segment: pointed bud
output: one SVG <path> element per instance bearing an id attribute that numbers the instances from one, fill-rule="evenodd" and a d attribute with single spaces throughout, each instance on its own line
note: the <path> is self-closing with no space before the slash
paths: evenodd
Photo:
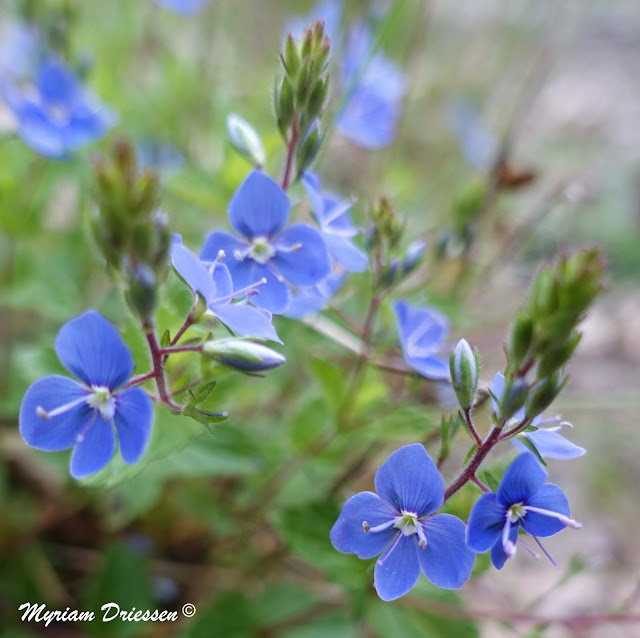
<path id="1" fill-rule="evenodd" d="M 285 77 L 282 81 L 280 88 L 275 90 L 277 91 L 276 106 L 277 125 L 280 132 L 284 139 L 288 139 L 288 132 L 294 117 L 294 102 L 293 89 L 289 80 Z"/>
<path id="2" fill-rule="evenodd" d="M 533 322 L 530 316 L 525 313 L 520 313 L 516 319 L 511 332 L 509 346 L 509 362 L 516 370 L 523 363 L 531 347 L 533 336 Z"/>
<path id="3" fill-rule="evenodd" d="M 256 131 L 246 120 L 235 114 L 232 113 L 227 116 L 227 128 L 230 140 L 236 150 L 250 161 L 256 167 L 260 168 L 265 164 L 266 158 L 266 154 L 260 138 Z"/>
<path id="4" fill-rule="evenodd" d="M 455 392 L 460 406 L 464 411 L 473 406 L 477 388 L 479 367 L 477 357 L 472 350 L 469 344 L 465 339 L 461 339 L 456 346 L 450 357 L 449 364 L 452 383 Z"/>
<path id="5" fill-rule="evenodd" d="M 157 281 L 153 270 L 145 264 L 140 263 L 130 271 L 129 267 L 125 265 L 125 269 L 128 279 L 128 288 L 126 292 L 126 299 L 129 306 L 133 313 L 140 318 L 143 324 L 148 322 L 152 319 L 157 300 Z"/>
<path id="6" fill-rule="evenodd" d="M 328 80 L 320 78 L 316 82 L 312 88 L 307 103 L 306 112 L 305 114 L 309 121 L 321 117 L 323 112 L 328 92 Z"/>
<path id="7" fill-rule="evenodd" d="M 537 374 L 539 378 L 546 378 L 550 376 L 565 365 L 571 357 L 581 338 L 582 334 L 578 331 L 574 330 L 566 341 L 557 347 L 547 349 L 541 356 L 538 366 Z"/>
<path id="8" fill-rule="evenodd" d="M 283 355 L 263 345 L 247 340 L 231 338 L 220 340 L 208 341 L 203 344 L 202 353 L 206 356 L 225 366 L 244 372 L 260 372 L 272 369 L 284 363 L 286 359 Z"/>
<path id="9" fill-rule="evenodd" d="M 532 388 L 526 403 L 525 414 L 527 418 L 532 419 L 539 415 L 548 408 L 562 390 L 568 379 L 568 377 L 561 372 L 557 372 L 552 376 L 537 382 Z"/>
<path id="10" fill-rule="evenodd" d="M 287 37 L 285 44 L 284 61 L 285 71 L 289 78 L 295 78 L 300 68 L 301 64 L 300 57 L 296 43 L 292 35 L 290 33 Z"/>
<path id="11" fill-rule="evenodd" d="M 502 421 L 505 422 L 515 415 L 524 405 L 528 395 L 529 389 L 527 383 L 521 379 L 516 379 L 512 384 L 507 386 L 502 400 L 500 404 L 500 416 Z"/>
<path id="12" fill-rule="evenodd" d="M 319 124 L 318 120 L 314 120 L 309 127 L 299 145 L 296 154 L 296 169 L 299 176 L 310 167 L 318 152 L 322 141 Z"/>

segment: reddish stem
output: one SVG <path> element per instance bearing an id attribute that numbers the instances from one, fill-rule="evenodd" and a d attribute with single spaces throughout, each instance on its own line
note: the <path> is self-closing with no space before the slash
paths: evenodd
<path id="1" fill-rule="evenodd" d="M 290 185 L 291 171 L 293 163 L 293 159 L 299 138 L 297 127 L 297 116 L 294 116 L 291 128 L 291 137 L 288 143 L 287 155 L 284 175 L 282 182 L 282 189 L 286 191 Z"/>
<path id="2" fill-rule="evenodd" d="M 485 492 L 489 492 L 491 491 L 489 487 L 487 486 L 479 479 L 474 475 L 475 476 L 472 476 L 470 480 L 478 486 L 481 490 Z"/>
<path id="3" fill-rule="evenodd" d="M 202 344 L 198 345 L 188 346 L 181 346 L 162 348 L 159 349 L 160 354 L 165 357 L 169 355 L 174 353 L 187 352 L 200 352 L 202 349 Z"/>
<path id="4" fill-rule="evenodd" d="M 138 376 L 131 379 L 125 384 L 124 388 L 126 388 L 134 386 L 156 377 L 156 373 L 154 369 L 153 371 Z"/>
<path id="5" fill-rule="evenodd" d="M 151 355 L 153 367 L 153 371 L 156 384 L 161 401 L 168 405 L 171 409 L 181 411 L 181 407 L 174 403 L 169 392 L 165 375 L 162 350 L 159 346 L 155 332 L 152 327 L 146 327 L 149 331 L 145 333 Z"/>
<path id="6" fill-rule="evenodd" d="M 190 327 L 194 324 L 193 309 L 187 317 L 184 323 L 173 338 L 170 343 L 171 346 L 175 346 L 179 340 L 189 327 Z"/>
<path id="7" fill-rule="evenodd" d="M 476 443 L 480 448 L 482 444 L 482 440 L 473 423 L 471 416 L 471 409 L 470 407 L 464 410 L 464 417 L 470 432 Z"/>

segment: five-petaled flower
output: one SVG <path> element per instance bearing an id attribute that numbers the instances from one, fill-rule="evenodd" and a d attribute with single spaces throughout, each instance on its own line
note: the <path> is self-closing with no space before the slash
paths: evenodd
<path id="1" fill-rule="evenodd" d="M 241 235 L 242 240 L 226 232 L 212 232 L 206 240 L 200 257 L 203 261 L 214 262 L 222 250 L 227 257 L 226 262 L 235 287 L 243 289 L 253 286 L 257 281 L 266 280 L 259 290 L 259 294 L 252 296 L 251 303 L 274 313 L 282 313 L 289 303 L 290 292 L 287 284 L 300 287 L 314 286 L 330 274 L 330 260 L 327 248 L 319 232 L 309 225 L 298 223 L 284 228 L 289 216 L 290 204 L 287 195 L 272 178 L 254 169 L 233 196 L 229 206 L 229 219 L 234 229 Z"/>
<path id="2" fill-rule="evenodd" d="M 404 300 L 399 300 L 393 304 L 403 355 L 406 363 L 426 378 L 437 380 L 448 380 L 450 376 L 448 360 L 439 355 L 443 350 L 443 345 L 449 331 L 449 323 L 446 317 L 434 309 L 427 307 L 414 307 Z"/>
<path id="3" fill-rule="evenodd" d="M 465 525 L 460 519 L 449 514 L 434 514 L 443 504 L 445 487 L 444 481 L 421 443 L 402 447 L 391 454 L 375 474 L 375 486 L 377 495 L 371 492 L 361 492 L 353 496 L 346 502 L 338 519 L 331 530 L 331 542 L 338 551 L 352 553 L 363 559 L 379 556 L 374 570 L 374 583 L 379 596 L 386 601 L 397 599 L 411 590 L 419 578 L 421 569 L 430 582 L 437 586 L 452 589 L 460 588 L 470 577 L 475 555 L 465 545 Z"/>
<path id="4" fill-rule="evenodd" d="M 569 441 L 558 432 L 565 426 L 572 427 L 568 422 L 561 422 L 557 425 L 543 428 L 539 426 L 548 423 L 557 423 L 561 420 L 559 416 L 552 417 L 544 419 L 542 415 L 538 415 L 531 420 L 530 427 L 537 428 L 532 431 L 526 431 L 510 439 L 514 446 L 520 451 L 527 451 L 527 446 L 518 438 L 522 437 L 528 439 L 535 447 L 540 456 L 556 459 L 571 459 L 579 457 L 586 453 L 585 449 Z M 490 389 L 495 398 L 492 397 L 493 412 L 500 418 L 499 404 L 505 392 L 505 379 L 504 374 L 497 372 L 491 384 Z M 524 406 L 510 419 L 508 425 L 512 425 L 521 422 L 525 415 Z"/>
<path id="5" fill-rule="evenodd" d="M 62 326 L 55 342 L 56 353 L 61 362 L 80 382 L 61 375 L 48 376 L 33 383 L 26 392 L 21 405 L 19 421 L 20 433 L 28 445 L 44 451 L 58 451 L 74 448 L 71 458 L 70 471 L 74 478 L 85 477 L 102 469 L 113 457 L 116 447 L 116 431 L 121 456 L 126 463 L 133 464 L 141 458 L 149 442 L 153 420 L 153 406 L 150 396 L 140 387 L 125 387 L 133 372 L 134 366 L 132 354 L 112 324 L 96 311 L 90 310 Z"/>
<path id="6" fill-rule="evenodd" d="M 542 546 L 538 538 L 552 536 L 568 526 L 578 528 L 582 525 L 570 517 L 570 510 L 566 496 L 558 486 L 545 483 L 547 474 L 532 453 L 524 452 L 514 459 L 507 469 L 495 493 L 491 492 L 482 495 L 476 502 L 471 511 L 467 528 L 467 545 L 474 551 L 479 553 L 491 550 L 491 561 L 498 570 L 503 567 L 507 559 L 515 554 L 520 529 L 533 538 L 552 563 L 557 565 Z M 526 544 L 522 543 L 525 548 L 535 554 Z"/>
<path id="7" fill-rule="evenodd" d="M 5 82 L 2 88 L 5 102 L 17 120 L 17 132 L 26 144 L 41 155 L 52 158 L 65 158 L 73 151 L 86 144 L 100 139 L 115 123 L 115 116 L 85 88 L 62 61 L 56 58 L 48 58 L 41 63 L 33 84 L 24 85 L 12 82 Z"/>

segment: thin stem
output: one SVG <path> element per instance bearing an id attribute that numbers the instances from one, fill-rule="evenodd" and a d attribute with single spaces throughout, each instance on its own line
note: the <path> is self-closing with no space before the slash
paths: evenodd
<path id="1" fill-rule="evenodd" d="M 190 327 L 196 322 L 194 321 L 193 308 L 188 315 L 184 323 L 177 332 L 173 338 L 170 343 L 171 346 L 175 346 L 179 340 L 189 327 Z"/>
<path id="2" fill-rule="evenodd" d="M 499 440 L 503 440 L 511 437 L 519 433 L 525 429 L 529 423 L 529 419 L 525 417 L 520 423 L 509 430 L 504 432 L 500 435 Z"/>
<path id="3" fill-rule="evenodd" d="M 151 355 L 153 367 L 154 376 L 160 399 L 173 410 L 177 411 L 181 410 L 180 406 L 173 402 L 167 383 L 164 368 L 164 362 L 161 348 L 158 343 L 155 331 L 152 326 L 145 326 L 146 330 L 145 334 Z"/>
<path id="4" fill-rule="evenodd" d="M 472 476 L 470 480 L 479 487 L 482 491 L 487 492 L 491 492 L 490 488 L 474 475 L 475 476 Z"/>
<path id="5" fill-rule="evenodd" d="M 201 352 L 203 345 L 199 344 L 200 345 L 186 346 L 181 346 L 162 348 L 158 349 L 161 356 L 165 357 L 171 354 L 185 352 Z"/>
<path id="6" fill-rule="evenodd" d="M 463 411 L 465 421 L 474 440 L 479 448 L 482 444 L 482 439 L 479 434 L 473 422 L 471 415 L 471 406 Z"/>
<path id="7" fill-rule="evenodd" d="M 155 369 L 149 372 L 132 378 L 125 384 L 124 388 L 128 388 L 133 386 L 138 385 L 156 377 Z"/>
<path id="8" fill-rule="evenodd" d="M 297 128 L 297 115 L 294 115 L 291 127 L 291 136 L 288 142 L 285 170 L 282 182 L 282 189 L 286 191 L 290 184 L 292 164 L 299 139 L 299 134 Z"/>

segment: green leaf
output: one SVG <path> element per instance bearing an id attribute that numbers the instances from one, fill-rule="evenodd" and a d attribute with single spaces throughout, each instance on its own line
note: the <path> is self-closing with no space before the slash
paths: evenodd
<path id="1" fill-rule="evenodd" d="M 313 374 L 322 387 L 327 403 L 334 414 L 338 413 L 340 408 L 343 403 L 345 395 L 345 375 L 343 370 L 334 363 L 320 359 L 312 359 L 309 365 Z"/>
<path id="2" fill-rule="evenodd" d="M 294 417 L 290 421 L 290 433 L 293 444 L 300 450 L 304 450 L 308 446 L 325 432 L 331 428 L 333 421 L 326 402 L 322 399 L 314 399 L 304 405 Z"/>
<path id="3" fill-rule="evenodd" d="M 169 347 L 171 344 L 171 337 L 169 329 L 165 330 L 161 337 L 160 342 L 160 346 L 163 348 Z"/>
<path id="4" fill-rule="evenodd" d="M 494 492 L 496 492 L 499 486 L 499 480 L 488 470 L 483 470 L 480 477 L 483 482 Z"/>
<path id="5" fill-rule="evenodd" d="M 478 449 L 478 448 L 477 444 L 474 444 L 470 449 L 467 454 L 462 465 L 466 467 L 471 460 L 473 456 L 474 456 Z"/>
<path id="6" fill-rule="evenodd" d="M 529 438 L 523 435 L 516 435 L 516 438 L 528 448 L 528 450 L 532 452 L 543 466 L 546 467 L 546 463 L 540 454 L 535 445 Z"/>

